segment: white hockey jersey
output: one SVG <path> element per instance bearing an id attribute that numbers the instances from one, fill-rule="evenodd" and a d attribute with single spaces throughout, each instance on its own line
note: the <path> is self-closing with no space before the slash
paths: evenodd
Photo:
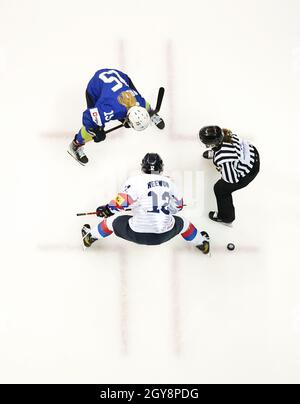
<path id="1" fill-rule="evenodd" d="M 112 211 L 120 211 L 130 207 L 132 211 L 131 213 L 133 217 L 129 220 L 129 224 L 132 230 L 136 232 L 147 233 L 163 233 L 172 229 L 175 221 L 173 215 L 182 209 L 183 205 L 182 196 L 171 179 L 165 176 L 157 174 L 142 174 L 128 179 L 124 185 L 122 190 L 115 199 L 110 202 L 109 206 Z"/>

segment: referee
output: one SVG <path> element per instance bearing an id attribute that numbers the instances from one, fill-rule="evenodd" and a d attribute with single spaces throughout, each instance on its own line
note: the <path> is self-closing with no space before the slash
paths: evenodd
<path id="1" fill-rule="evenodd" d="M 203 157 L 207 159 L 212 159 L 215 166 L 220 173 L 222 178 L 214 185 L 214 192 L 217 200 L 218 212 L 212 211 L 209 214 L 209 218 L 216 222 L 231 224 L 235 219 L 235 209 L 233 204 L 232 193 L 247 186 L 251 182 L 252 182 L 259 172 L 260 166 L 260 160 L 258 151 L 253 145 L 235 135 L 229 129 L 222 129 L 217 126 L 208 126 L 202 128 L 199 133 L 200 140 L 210 149 L 203 153 Z"/>

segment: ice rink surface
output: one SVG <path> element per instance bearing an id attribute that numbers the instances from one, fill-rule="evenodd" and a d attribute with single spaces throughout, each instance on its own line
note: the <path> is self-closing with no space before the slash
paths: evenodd
<path id="1" fill-rule="evenodd" d="M 0 382 L 27 383 L 300 383 L 300 350 L 299 179 L 300 33 L 298 0 L 246 0 L 128 1 L 0 0 L 0 81 L 2 146 L 0 312 Z M 174 177 L 184 193 L 187 206 L 182 214 L 210 233 L 212 241 L 212 258 L 201 255 L 179 237 L 160 247 L 137 246 L 112 236 L 84 252 L 81 247 L 80 228 L 86 220 L 76 217 L 76 212 L 92 210 L 111 199 L 126 178 L 137 170 L 145 152 L 159 152 L 164 160 L 166 173 Z M 85 87 L 96 70 L 104 67 L 118 68 L 128 73 L 141 93 L 154 104 L 159 86 L 165 86 L 166 94 L 161 112 L 167 127 L 162 133 L 153 127 L 142 133 L 125 130 L 110 134 L 106 142 L 87 144 L 86 151 L 91 162 L 85 167 L 80 166 L 65 151 L 81 124 Z M 261 173 L 250 186 L 234 195 L 237 219 L 232 229 L 210 222 L 207 218 L 208 211 L 215 208 L 213 185 L 219 175 L 209 162 L 201 158 L 203 150 L 197 138 L 198 129 L 209 123 L 232 129 L 255 144 L 261 155 Z M 228 242 L 234 242 L 238 248 L 231 253 L 225 249 Z"/>

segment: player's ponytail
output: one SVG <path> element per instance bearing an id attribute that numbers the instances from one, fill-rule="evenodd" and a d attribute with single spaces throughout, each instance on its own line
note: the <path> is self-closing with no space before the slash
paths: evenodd
<path id="1" fill-rule="evenodd" d="M 233 142 L 232 137 L 233 134 L 231 130 L 227 129 L 222 129 L 223 135 L 224 135 L 223 142 L 227 143 L 231 143 Z"/>
<path id="2" fill-rule="evenodd" d="M 118 97 L 118 101 L 121 105 L 125 106 L 128 111 L 131 107 L 136 106 L 136 99 L 134 95 L 133 96 L 132 91 L 125 91 L 121 93 L 120 94 Z"/>

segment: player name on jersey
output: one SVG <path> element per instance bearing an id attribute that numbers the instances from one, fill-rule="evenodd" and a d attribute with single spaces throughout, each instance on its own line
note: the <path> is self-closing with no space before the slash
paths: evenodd
<path id="1" fill-rule="evenodd" d="M 160 180 L 155 180 L 157 181 L 152 181 L 148 183 L 148 189 L 155 187 L 159 187 L 157 186 L 163 187 L 167 187 L 169 188 L 170 186 L 168 182 Z"/>

